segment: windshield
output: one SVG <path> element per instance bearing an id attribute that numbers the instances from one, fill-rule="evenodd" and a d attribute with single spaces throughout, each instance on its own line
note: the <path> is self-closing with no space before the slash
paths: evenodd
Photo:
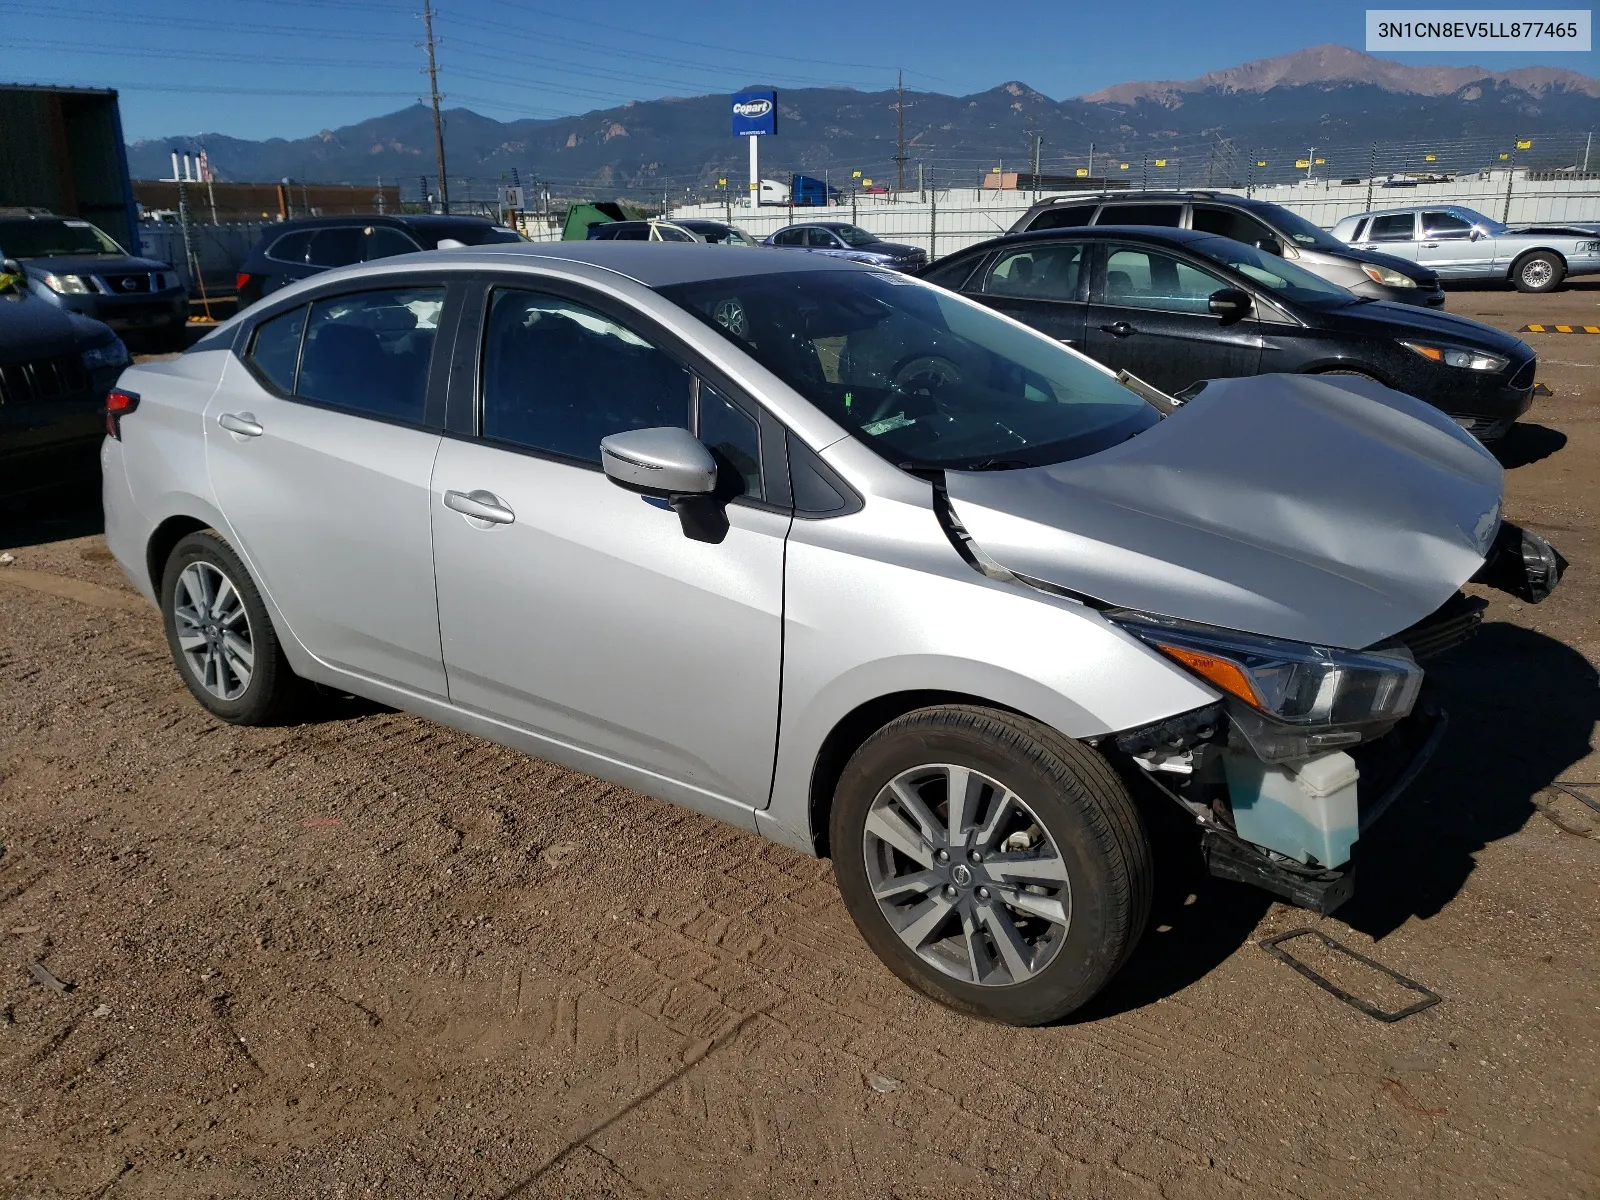
<path id="1" fill-rule="evenodd" d="M 858 227 L 851 225 L 836 225 L 829 228 L 848 245 L 854 247 L 861 247 L 869 245 L 879 240 L 876 236 Z"/>
<path id="2" fill-rule="evenodd" d="M 1481 228 L 1491 236 L 1498 236 L 1507 232 L 1509 227 L 1476 210 L 1460 206 L 1453 206 L 1447 211 Z"/>
<path id="3" fill-rule="evenodd" d="M 1298 245 L 1315 248 L 1334 250 L 1346 250 L 1345 244 L 1332 237 L 1330 233 L 1290 210 L 1278 205 L 1270 205 L 1269 219 L 1278 230 L 1287 235 Z"/>
<path id="4" fill-rule="evenodd" d="M 1262 287 L 1291 301 L 1324 307 L 1343 306 L 1356 302 L 1357 297 L 1343 287 L 1325 280 L 1278 256 L 1223 237 L 1210 237 L 1191 243 L 1192 250 L 1216 262 L 1228 266 Z"/>
<path id="5" fill-rule="evenodd" d="M 90 222 L 75 220 L 28 220 L 0 221 L 0 252 L 9 257 L 18 258 L 94 255 L 126 256 L 126 251 Z"/>
<path id="6" fill-rule="evenodd" d="M 669 286 L 659 291 L 726 337 L 885 458 L 899 465 L 991 469 L 1039 465 L 1082 457 L 1118 443 L 1159 421 L 1157 411 L 1106 373 L 1058 344 L 974 303 L 920 282 L 883 271 L 784 272 Z"/>

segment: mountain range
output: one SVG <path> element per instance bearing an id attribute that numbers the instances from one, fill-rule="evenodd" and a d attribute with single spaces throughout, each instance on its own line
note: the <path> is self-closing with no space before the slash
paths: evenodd
<path id="1" fill-rule="evenodd" d="M 1496 163 L 1496 149 L 1531 139 L 1522 165 L 1568 166 L 1583 153 L 1584 133 L 1600 124 L 1600 80 L 1560 68 L 1536 67 L 1500 72 L 1474 67 L 1410 66 L 1332 44 L 1205 74 L 1190 81 L 1131 82 L 1059 102 L 1016 80 L 965 97 L 909 91 L 904 94 L 906 182 L 915 187 L 919 165 L 941 186 L 972 186 L 994 166 L 1027 170 L 1034 137 L 1040 139 L 1040 171 L 1057 174 L 1088 166 L 1098 176 L 1123 161 L 1144 175 L 1157 157 L 1169 161 L 1161 182 L 1226 182 L 1250 172 L 1259 182 L 1294 174 L 1294 159 L 1314 145 L 1329 174 L 1357 174 L 1376 161 L 1382 170 L 1421 169 L 1424 148 L 1435 152 L 1432 169 L 1469 169 Z M 454 194 L 476 182 L 483 198 L 515 168 L 524 183 L 546 180 L 556 195 L 655 196 L 715 192 L 724 177 L 739 191 L 746 150 L 730 135 L 728 98 L 721 94 L 637 102 L 563 118 L 501 122 L 461 107 L 446 110 L 446 151 Z M 306 138 L 251 141 L 214 134 L 141 140 L 129 144 L 129 165 L 136 179 L 168 175 L 171 149 L 205 150 L 218 179 L 369 183 L 380 177 L 415 195 L 420 177 L 434 174 L 431 112 L 421 104 Z M 856 169 L 881 183 L 895 183 L 897 94 L 832 87 L 780 90 L 778 137 L 763 140 L 762 174 L 779 178 L 791 171 L 843 181 Z"/>

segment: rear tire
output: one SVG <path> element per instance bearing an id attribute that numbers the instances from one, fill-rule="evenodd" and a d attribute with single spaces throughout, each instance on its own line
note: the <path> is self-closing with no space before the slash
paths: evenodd
<path id="1" fill-rule="evenodd" d="M 1558 289 L 1564 280 L 1566 268 L 1560 257 L 1550 251 L 1536 251 L 1515 262 L 1511 272 L 1511 280 L 1518 291 L 1526 293 L 1544 293 Z"/>
<path id="2" fill-rule="evenodd" d="M 164 629 L 177 670 L 194 697 L 213 715 L 235 725 L 279 724 L 299 712 L 312 697 L 312 687 L 292 672 L 255 585 L 241 560 L 220 535 L 209 529 L 188 534 L 176 543 L 164 566 L 160 595 Z"/>
<path id="3" fill-rule="evenodd" d="M 1058 1020 L 1090 1001 L 1121 967 L 1138 942 L 1150 912 L 1153 870 L 1150 846 L 1138 810 L 1119 777 L 1095 750 L 1025 717 L 977 707 L 952 705 L 919 710 L 890 723 L 867 740 L 846 765 L 835 793 L 829 828 L 835 872 L 845 905 L 869 945 L 898 977 L 930 998 L 957 1010 L 1007 1024 L 1036 1025 Z M 952 795 L 964 798 L 951 822 Z"/>

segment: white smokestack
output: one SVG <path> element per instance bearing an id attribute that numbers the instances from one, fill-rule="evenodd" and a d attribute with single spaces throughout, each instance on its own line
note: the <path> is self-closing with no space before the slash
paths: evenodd
<path id="1" fill-rule="evenodd" d="M 179 167 L 179 157 L 177 149 L 171 150 L 172 176 L 173 181 L 176 182 L 180 180 Z"/>

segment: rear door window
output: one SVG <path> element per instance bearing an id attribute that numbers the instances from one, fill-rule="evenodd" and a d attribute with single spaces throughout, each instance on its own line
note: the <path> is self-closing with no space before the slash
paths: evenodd
<path id="1" fill-rule="evenodd" d="M 268 257 L 277 261 L 301 265 L 306 262 L 308 250 L 314 231 L 310 230 L 301 230 L 282 235 L 271 244 L 267 252 Z"/>
<path id="2" fill-rule="evenodd" d="M 361 228 L 354 226 L 343 226 L 319 230 L 312 237 L 308 254 L 308 262 L 312 265 L 327 268 L 346 266 L 361 261 L 363 236 Z"/>
<path id="3" fill-rule="evenodd" d="M 312 306 L 295 394 L 358 414 L 415 424 L 422 422 L 429 366 L 446 291 L 441 287 L 415 287 L 353 293 L 317 301 Z"/>
<path id="4" fill-rule="evenodd" d="M 1031 231 L 1086 226 L 1090 224 L 1098 206 L 1097 202 L 1088 204 L 1065 205 L 1048 208 L 1037 215 L 1028 227 Z"/>
<path id="5" fill-rule="evenodd" d="M 1407 242 L 1415 240 L 1415 216 L 1410 213 L 1379 216 L 1372 218 L 1366 240 L 1377 242 Z"/>
<path id="6" fill-rule="evenodd" d="M 282 314 L 260 324 L 254 333 L 245 359 L 255 371 L 283 394 L 293 393 L 307 309 L 304 305 L 288 313 Z"/>
<path id="7" fill-rule="evenodd" d="M 404 232 L 387 226 L 376 226 L 366 229 L 364 237 L 364 259 L 368 261 L 419 251 L 421 247 Z"/>
<path id="8" fill-rule="evenodd" d="M 1013 298 L 1069 302 L 1077 300 L 1085 248 L 1081 243 L 1034 246 L 1002 253 L 989 271 L 983 289 L 987 294 Z"/>
<path id="9" fill-rule="evenodd" d="M 1182 203 L 1142 204 L 1107 204 L 1101 209 L 1096 225 L 1125 225 L 1154 226 L 1176 228 L 1181 225 L 1183 207 Z"/>
<path id="10" fill-rule="evenodd" d="M 670 427 L 689 428 L 690 374 L 662 351 L 614 319 L 564 298 L 516 289 L 497 289 L 493 294 L 485 335 L 481 381 L 481 433 L 485 438 L 595 464 L 600 462 L 599 442 L 610 434 L 641 428 Z"/>

